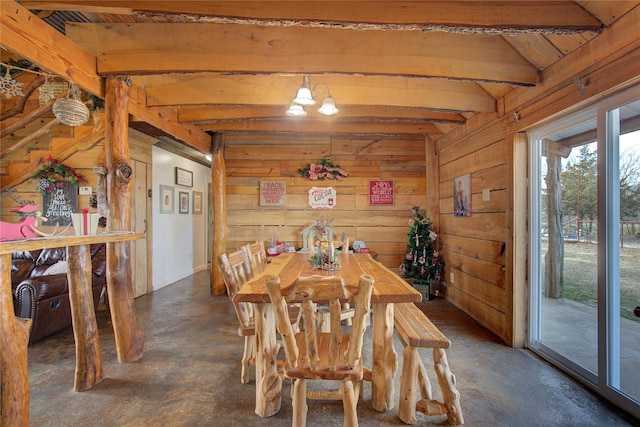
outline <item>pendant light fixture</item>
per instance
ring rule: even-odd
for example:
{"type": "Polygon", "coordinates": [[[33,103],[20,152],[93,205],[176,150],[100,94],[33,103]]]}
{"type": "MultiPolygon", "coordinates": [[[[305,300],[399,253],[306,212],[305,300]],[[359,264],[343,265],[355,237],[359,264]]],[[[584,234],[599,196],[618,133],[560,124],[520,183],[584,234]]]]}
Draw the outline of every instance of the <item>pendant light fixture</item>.
{"type": "Polygon", "coordinates": [[[298,117],[306,116],[307,114],[302,105],[292,102],[289,108],[286,112],[287,116],[298,117]]]}
{"type": "Polygon", "coordinates": [[[296,96],[292,101],[289,108],[286,112],[287,116],[298,117],[306,116],[307,112],[305,111],[304,107],[315,105],[316,102],[313,96],[319,86],[326,88],[327,94],[322,102],[321,107],[317,110],[319,114],[327,116],[336,115],[339,111],[332,97],[328,86],[324,83],[317,83],[311,91],[310,76],[306,75],[303,78],[303,82],[296,94],[296,96]]]}
{"type": "Polygon", "coordinates": [[[296,96],[291,102],[302,106],[311,106],[315,105],[315,101],[312,96],[312,93],[310,87],[310,76],[305,75],[303,79],[303,83],[298,90],[296,96]]]}

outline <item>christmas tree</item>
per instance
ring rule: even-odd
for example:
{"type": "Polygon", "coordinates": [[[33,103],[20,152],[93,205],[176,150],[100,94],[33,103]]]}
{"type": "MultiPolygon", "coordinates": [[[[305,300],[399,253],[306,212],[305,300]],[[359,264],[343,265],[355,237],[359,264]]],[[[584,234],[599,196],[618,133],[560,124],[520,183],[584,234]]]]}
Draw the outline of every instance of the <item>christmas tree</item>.
{"type": "Polygon", "coordinates": [[[436,246],[437,235],[434,231],[432,221],[419,212],[419,207],[413,206],[413,215],[409,220],[409,226],[408,241],[404,260],[400,268],[400,275],[405,278],[409,278],[428,281],[433,284],[438,284],[442,276],[443,263],[436,246]]]}

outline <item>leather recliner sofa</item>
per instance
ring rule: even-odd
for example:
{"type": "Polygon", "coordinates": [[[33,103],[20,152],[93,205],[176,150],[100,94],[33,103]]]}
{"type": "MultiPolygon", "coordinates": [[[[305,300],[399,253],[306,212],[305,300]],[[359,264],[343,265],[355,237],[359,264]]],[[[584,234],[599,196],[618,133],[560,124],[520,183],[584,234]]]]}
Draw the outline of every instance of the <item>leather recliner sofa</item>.
{"type": "MultiPolygon", "coordinates": [[[[68,281],[66,272],[59,272],[66,269],[66,248],[52,248],[32,251],[17,252],[12,254],[11,282],[15,315],[21,318],[32,318],[32,324],[30,333],[29,344],[71,327],[72,323],[68,281]]],[[[106,246],[103,242],[89,246],[92,263],[92,291],[94,306],[97,309],[102,293],[106,286],[106,246]]]]}

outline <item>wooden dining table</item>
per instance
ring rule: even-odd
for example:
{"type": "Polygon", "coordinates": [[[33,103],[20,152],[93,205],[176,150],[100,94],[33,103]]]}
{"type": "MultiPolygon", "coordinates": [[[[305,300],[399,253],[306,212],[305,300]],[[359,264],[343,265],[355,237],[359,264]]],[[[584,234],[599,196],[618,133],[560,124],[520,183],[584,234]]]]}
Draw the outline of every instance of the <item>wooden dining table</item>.
{"type": "Polygon", "coordinates": [[[394,407],[394,380],[398,365],[396,352],[393,345],[394,323],[394,303],[421,302],[421,294],[395,273],[367,254],[339,254],[340,266],[334,271],[312,270],[308,253],[286,253],[272,258],[265,271],[246,283],[234,297],[235,302],[249,302],[255,304],[256,354],[255,366],[256,374],[256,403],[255,412],[262,417],[272,416],[280,411],[282,380],[277,371],[277,356],[278,346],[276,332],[274,311],[267,292],[266,282],[269,277],[278,276],[284,293],[295,284],[297,277],[316,274],[325,275],[340,275],[345,282],[347,288],[357,289],[361,274],[369,274],[375,279],[372,296],[372,366],[366,369],[365,380],[371,380],[371,406],[382,413],[394,407]]]}

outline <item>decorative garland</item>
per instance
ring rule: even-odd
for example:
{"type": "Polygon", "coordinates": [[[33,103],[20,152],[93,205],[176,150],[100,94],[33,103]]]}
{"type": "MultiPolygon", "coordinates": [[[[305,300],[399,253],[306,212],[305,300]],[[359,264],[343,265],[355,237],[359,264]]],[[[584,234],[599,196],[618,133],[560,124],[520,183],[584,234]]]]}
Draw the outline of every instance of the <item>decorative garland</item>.
{"type": "Polygon", "coordinates": [[[305,166],[307,167],[298,169],[300,176],[308,180],[316,181],[314,180],[335,179],[339,181],[348,176],[347,172],[341,169],[339,165],[335,165],[327,159],[322,159],[316,164],[312,163],[305,166]]]}
{"type": "Polygon", "coordinates": [[[66,181],[76,185],[87,182],[85,177],[74,169],[49,156],[45,163],[31,175],[31,179],[37,180],[37,186],[41,193],[43,194],[52,192],[56,187],[56,182],[62,181],[66,181]]]}

